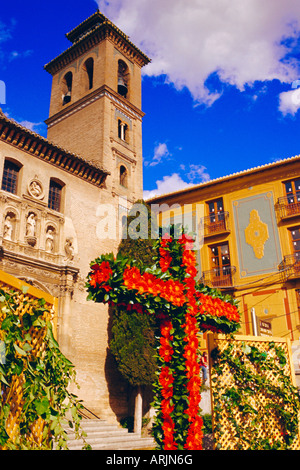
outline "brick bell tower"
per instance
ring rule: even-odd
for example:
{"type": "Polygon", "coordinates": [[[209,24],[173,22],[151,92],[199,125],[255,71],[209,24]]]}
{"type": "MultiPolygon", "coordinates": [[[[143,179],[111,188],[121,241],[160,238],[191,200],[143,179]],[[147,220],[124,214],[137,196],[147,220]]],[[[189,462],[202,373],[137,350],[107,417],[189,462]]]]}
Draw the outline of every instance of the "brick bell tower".
{"type": "Polygon", "coordinates": [[[125,197],[131,202],[142,197],[142,119],[144,115],[141,109],[141,68],[150,61],[129,39],[129,38],[101,13],[97,11],[65,36],[72,43],[70,47],[46,65],[45,69],[53,76],[49,118],[45,121],[48,127],[47,139],[101,166],[110,172],[106,182],[106,189],[114,195],[125,197]]]}

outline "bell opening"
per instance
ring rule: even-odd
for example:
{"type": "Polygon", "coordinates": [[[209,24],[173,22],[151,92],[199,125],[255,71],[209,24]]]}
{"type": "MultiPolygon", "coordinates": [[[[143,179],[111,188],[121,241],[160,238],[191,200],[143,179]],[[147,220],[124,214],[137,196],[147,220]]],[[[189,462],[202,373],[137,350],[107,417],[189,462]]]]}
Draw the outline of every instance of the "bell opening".
{"type": "Polygon", "coordinates": [[[127,93],[128,93],[128,89],[123,79],[123,78],[120,77],[118,80],[118,93],[122,96],[126,97],[127,93]]]}

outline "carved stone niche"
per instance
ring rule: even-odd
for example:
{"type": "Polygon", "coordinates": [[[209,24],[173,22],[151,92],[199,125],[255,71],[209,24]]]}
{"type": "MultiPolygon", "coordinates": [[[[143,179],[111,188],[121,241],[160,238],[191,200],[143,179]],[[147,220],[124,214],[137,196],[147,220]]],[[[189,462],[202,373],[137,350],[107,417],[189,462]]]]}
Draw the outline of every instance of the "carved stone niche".
{"type": "Polygon", "coordinates": [[[30,211],[29,212],[26,218],[25,241],[33,248],[36,244],[37,239],[36,234],[36,221],[37,217],[35,213],[36,212],[30,211]]]}
{"type": "Polygon", "coordinates": [[[17,217],[15,212],[13,211],[14,210],[8,209],[4,218],[3,231],[3,240],[13,241],[15,240],[16,230],[17,217]]]}
{"type": "Polygon", "coordinates": [[[50,224],[48,224],[46,229],[45,242],[45,251],[49,253],[55,253],[56,251],[56,240],[57,234],[54,225],[50,224]]]}
{"type": "Polygon", "coordinates": [[[74,248],[73,241],[74,243],[73,237],[69,237],[65,239],[65,244],[64,248],[66,256],[64,260],[67,264],[73,264],[74,256],[74,248]]]}

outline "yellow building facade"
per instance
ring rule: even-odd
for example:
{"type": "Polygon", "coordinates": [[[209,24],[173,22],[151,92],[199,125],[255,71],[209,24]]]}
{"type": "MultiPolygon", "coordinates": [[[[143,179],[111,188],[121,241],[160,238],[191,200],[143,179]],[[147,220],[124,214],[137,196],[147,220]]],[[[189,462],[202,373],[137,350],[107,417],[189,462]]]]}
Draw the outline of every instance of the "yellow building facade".
{"type": "Polygon", "coordinates": [[[163,225],[171,219],[175,224],[184,219],[185,208],[189,208],[186,212],[195,214],[194,222],[199,240],[198,252],[199,278],[201,282],[231,295],[239,301],[239,308],[241,315],[241,334],[253,335],[257,334],[291,338],[296,369],[298,368],[298,350],[300,329],[300,156],[291,158],[206,182],[174,193],[163,195],[147,201],[159,214],[163,225]]]}

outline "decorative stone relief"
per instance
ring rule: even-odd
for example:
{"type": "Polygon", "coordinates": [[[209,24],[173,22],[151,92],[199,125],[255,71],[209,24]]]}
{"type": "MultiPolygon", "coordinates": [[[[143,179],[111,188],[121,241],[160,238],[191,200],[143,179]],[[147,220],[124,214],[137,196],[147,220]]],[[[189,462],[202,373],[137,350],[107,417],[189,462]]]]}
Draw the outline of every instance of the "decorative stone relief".
{"type": "MultiPolygon", "coordinates": [[[[35,263],[39,261],[53,265],[73,265],[78,262],[77,255],[77,246],[76,233],[71,219],[66,220],[64,215],[48,209],[46,203],[40,199],[42,193],[39,191],[43,189],[42,182],[40,187],[33,184],[28,186],[28,192],[21,197],[10,193],[4,194],[0,189],[0,243],[7,252],[9,251],[13,253],[18,257],[20,262],[23,256],[35,263]]],[[[75,211],[74,218],[79,206],[80,215],[83,220],[84,216],[84,210],[78,197],[78,204],[75,211]]],[[[39,182],[36,175],[30,182],[39,182]]]]}
{"type": "Polygon", "coordinates": [[[74,252],[73,239],[72,237],[68,237],[65,242],[65,250],[66,256],[65,260],[66,262],[70,262],[73,261],[74,257],[74,252]]]}
{"type": "Polygon", "coordinates": [[[40,200],[44,198],[44,190],[41,182],[35,177],[34,179],[30,181],[27,188],[28,194],[32,197],[40,200]]]}
{"type": "Polygon", "coordinates": [[[253,209],[250,213],[250,220],[248,225],[245,230],[245,237],[246,243],[250,245],[253,249],[256,258],[262,259],[264,255],[264,247],[266,242],[269,238],[268,225],[262,222],[259,215],[257,210],[253,209]]]}

